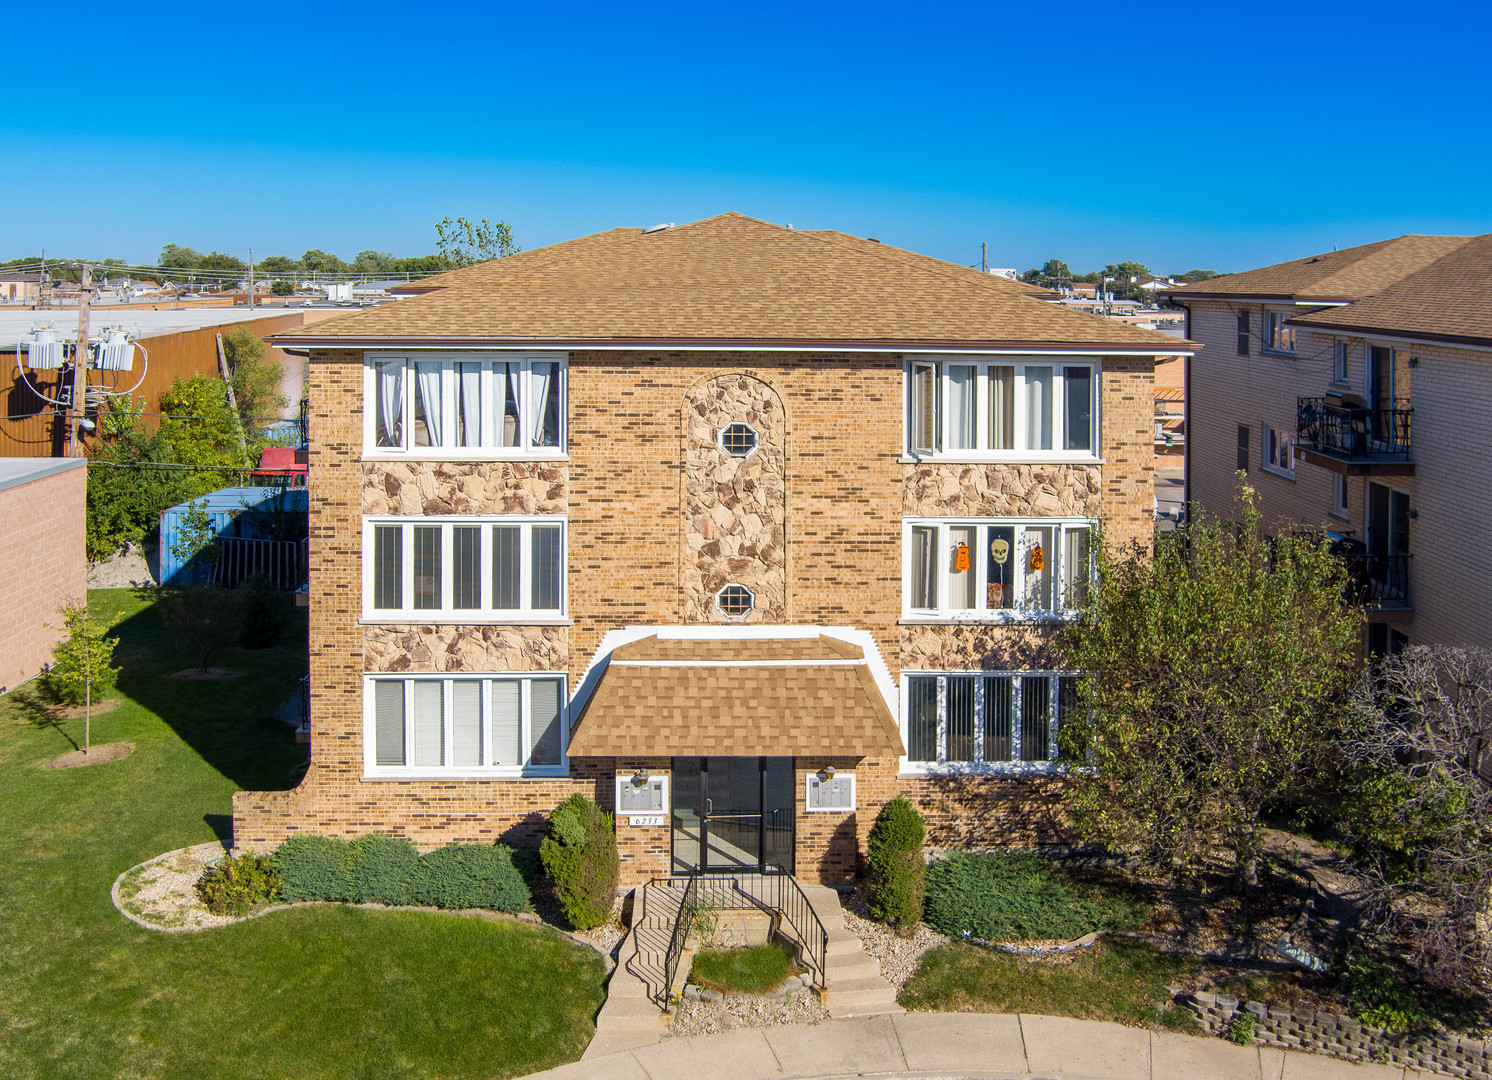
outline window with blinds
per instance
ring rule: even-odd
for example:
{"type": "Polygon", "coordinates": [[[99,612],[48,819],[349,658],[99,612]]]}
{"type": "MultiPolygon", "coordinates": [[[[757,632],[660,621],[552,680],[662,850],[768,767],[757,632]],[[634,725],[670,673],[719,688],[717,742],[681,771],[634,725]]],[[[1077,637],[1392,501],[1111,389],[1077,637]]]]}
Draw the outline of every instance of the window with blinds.
{"type": "Polygon", "coordinates": [[[905,618],[967,619],[1006,621],[1065,618],[1075,614],[1089,598],[1095,570],[1090,542],[1092,522],[1082,519],[941,519],[908,518],[904,519],[903,614],[905,618]]]}
{"type": "Polygon", "coordinates": [[[465,775],[562,775],[565,768],[565,681],[562,675],[465,676],[454,677],[432,676],[395,677],[371,676],[367,679],[366,760],[369,774],[394,776],[457,773],[465,775]]]}
{"type": "Polygon", "coordinates": [[[1063,718],[1077,708],[1076,675],[1051,672],[1006,672],[998,673],[924,673],[904,675],[904,741],[907,748],[906,766],[914,771],[1023,770],[1057,768],[1056,733],[1063,718]]]}
{"type": "Polygon", "coordinates": [[[1092,458],[1098,447],[1099,365],[1095,363],[1058,364],[1033,357],[1030,362],[1014,358],[980,362],[965,360],[911,361],[906,367],[907,452],[918,455],[998,460],[1092,458]]]}
{"type": "Polygon", "coordinates": [[[411,618],[457,622],[562,619],[566,606],[566,521],[552,517],[403,517],[364,518],[365,585],[363,617],[369,620],[411,618]]]}

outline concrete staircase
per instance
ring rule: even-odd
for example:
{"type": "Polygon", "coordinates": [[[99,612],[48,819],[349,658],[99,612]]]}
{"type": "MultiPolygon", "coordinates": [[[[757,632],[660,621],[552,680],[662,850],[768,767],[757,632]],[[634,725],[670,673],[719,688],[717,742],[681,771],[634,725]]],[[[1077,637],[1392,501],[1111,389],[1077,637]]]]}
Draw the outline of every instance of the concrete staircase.
{"type": "MultiPolygon", "coordinates": [[[[670,1018],[659,1006],[655,996],[666,996],[665,960],[680,901],[679,890],[646,886],[635,891],[632,925],[620,948],[617,966],[610,978],[607,999],[596,1019],[596,1034],[582,1056],[583,1060],[657,1043],[666,1031],[670,1018]]],[[[688,972],[690,957],[687,952],[679,963],[679,972],[688,972]]]]}
{"type": "Polygon", "coordinates": [[[863,951],[858,937],[846,929],[838,893],[830,887],[799,884],[826,930],[828,937],[824,1001],[830,1016],[836,1018],[899,1014],[905,1011],[896,1001],[896,991],[881,975],[878,962],[863,951]]]}

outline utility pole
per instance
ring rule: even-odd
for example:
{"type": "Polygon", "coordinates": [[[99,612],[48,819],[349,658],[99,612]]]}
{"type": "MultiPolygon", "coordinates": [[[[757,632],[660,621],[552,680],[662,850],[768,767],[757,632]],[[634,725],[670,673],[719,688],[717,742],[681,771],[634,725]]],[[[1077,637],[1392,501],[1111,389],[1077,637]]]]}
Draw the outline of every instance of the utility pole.
{"type": "Polygon", "coordinates": [[[981,263],[983,272],[988,272],[987,246],[987,242],[982,242],[982,258],[981,263]]]}
{"type": "Polygon", "coordinates": [[[252,309],[255,305],[254,282],[254,262],[252,249],[249,249],[248,276],[248,306],[252,309]]]}
{"type": "Polygon", "coordinates": [[[72,375],[72,389],[67,418],[68,457],[83,457],[83,449],[78,434],[78,427],[83,418],[87,378],[90,307],[91,266],[86,262],[82,264],[78,317],[78,333],[72,375]]]}

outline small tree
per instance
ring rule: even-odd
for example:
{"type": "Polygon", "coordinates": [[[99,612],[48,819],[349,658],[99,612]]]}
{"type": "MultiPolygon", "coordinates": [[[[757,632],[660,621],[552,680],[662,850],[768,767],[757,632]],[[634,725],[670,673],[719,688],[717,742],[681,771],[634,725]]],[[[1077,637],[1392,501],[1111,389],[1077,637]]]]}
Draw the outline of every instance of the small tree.
{"type": "Polygon", "coordinates": [[[1408,941],[1423,978],[1431,984],[1465,994],[1492,991],[1492,750],[1492,652],[1475,648],[1419,646],[1382,661],[1360,684],[1353,702],[1362,724],[1345,745],[1351,781],[1341,820],[1353,839],[1353,862],[1369,886],[1369,919],[1387,941],[1408,941]]]}
{"type": "Polygon", "coordinates": [[[1100,549],[1098,579],[1078,622],[1061,637],[1066,664],[1088,674],[1078,685],[1079,707],[1065,711],[1058,741],[1070,771],[1065,801],[1078,830],[1089,841],[1137,851],[1152,864],[1186,876],[1201,871],[1220,853],[1230,858],[1236,889],[1253,889],[1264,838],[1261,816],[1269,804],[1304,792],[1327,771],[1337,738],[1347,729],[1349,693],[1360,668],[1361,616],[1345,604],[1343,569],[1324,541],[1262,534],[1253,490],[1241,487],[1238,524],[1202,516],[1187,529],[1159,536],[1152,559],[1137,550],[1121,562],[1100,549]]]}
{"type": "Polygon", "coordinates": [[[925,826],[923,818],[904,793],[887,802],[879,813],[868,836],[867,847],[868,894],[867,907],[874,918],[894,925],[903,930],[909,930],[922,920],[927,869],[923,849],[925,826]]]}
{"type": "Polygon", "coordinates": [[[217,528],[212,516],[207,512],[205,500],[190,500],[171,545],[171,553],[190,574],[189,579],[195,582],[205,575],[209,578],[221,555],[221,548],[217,538],[217,528]]]}
{"type": "Polygon", "coordinates": [[[475,223],[463,217],[452,218],[448,216],[435,224],[439,254],[453,266],[462,267],[515,254],[522,250],[513,241],[511,228],[502,219],[493,224],[484,218],[475,223]]]}
{"type": "Polygon", "coordinates": [[[239,594],[234,590],[187,587],[159,590],[159,608],[163,622],[173,634],[181,650],[193,660],[198,671],[207,671],[214,657],[233,645],[239,639],[241,624],[241,606],[239,594]]]}
{"type": "Polygon", "coordinates": [[[106,636],[118,618],[105,621],[93,616],[85,601],[62,606],[63,627],[69,635],[53,649],[54,660],[47,674],[47,686],[58,700],[67,704],[83,704],[85,709],[84,755],[89,754],[91,735],[91,701],[95,690],[103,691],[112,686],[119,670],[111,665],[118,638],[106,636]]]}
{"type": "Polygon", "coordinates": [[[262,426],[267,419],[275,417],[283,410],[288,400],[280,388],[285,375],[284,364],[268,359],[268,347],[265,341],[246,327],[239,326],[225,335],[223,344],[239,414],[247,427],[262,426]]]}
{"type": "Polygon", "coordinates": [[[619,878],[619,860],[612,816],[604,812],[592,801],[577,792],[560,804],[550,815],[540,850],[541,859],[546,872],[552,881],[564,915],[577,930],[586,930],[602,924],[611,914],[619,878]]]}

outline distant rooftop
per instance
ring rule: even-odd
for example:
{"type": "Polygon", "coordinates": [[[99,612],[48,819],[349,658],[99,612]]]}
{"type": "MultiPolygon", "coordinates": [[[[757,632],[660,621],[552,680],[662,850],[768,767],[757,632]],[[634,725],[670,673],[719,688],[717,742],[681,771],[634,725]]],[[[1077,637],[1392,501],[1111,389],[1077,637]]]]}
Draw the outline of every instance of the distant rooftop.
{"type": "Polygon", "coordinates": [[[0,491],[52,476],[70,469],[83,467],[87,464],[85,458],[40,458],[0,457],[0,491]]]}
{"type": "MultiPolygon", "coordinates": [[[[90,330],[95,335],[105,326],[122,326],[128,329],[138,328],[143,338],[215,326],[229,326],[248,321],[287,314],[286,308],[204,308],[173,310],[111,310],[107,307],[95,307],[91,309],[90,330]]],[[[34,327],[53,326],[68,340],[76,340],[78,309],[44,310],[0,308],[0,351],[14,351],[21,336],[34,327]]]]}

